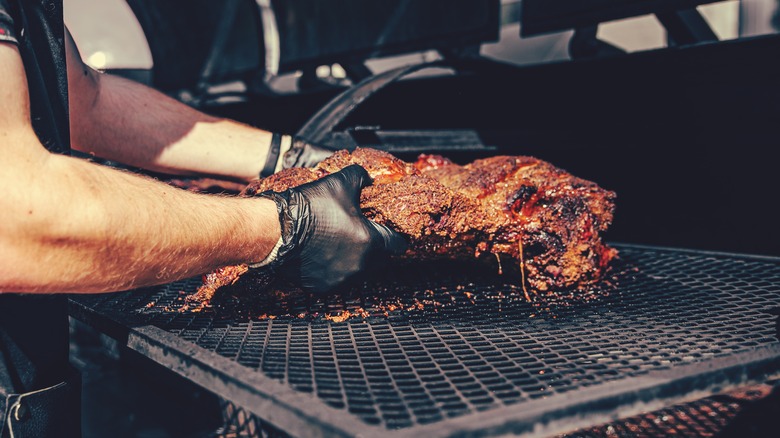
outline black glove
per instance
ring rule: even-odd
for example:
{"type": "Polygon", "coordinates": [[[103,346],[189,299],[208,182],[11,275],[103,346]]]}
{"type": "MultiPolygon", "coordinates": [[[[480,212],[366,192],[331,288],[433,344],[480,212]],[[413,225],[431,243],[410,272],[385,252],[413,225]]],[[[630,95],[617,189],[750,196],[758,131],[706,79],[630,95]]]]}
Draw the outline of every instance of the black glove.
{"type": "Polygon", "coordinates": [[[265,165],[260,174],[260,177],[265,177],[270,175],[277,171],[293,167],[312,167],[332,154],[336,151],[319,146],[314,145],[303,139],[275,133],[273,134],[271,143],[265,165]]]}
{"type": "Polygon", "coordinates": [[[335,151],[319,146],[310,143],[298,137],[293,137],[291,148],[284,154],[282,163],[284,169],[295,167],[314,167],[316,164],[332,155],[335,151]]]}
{"type": "Polygon", "coordinates": [[[276,201],[281,225],[281,244],[275,254],[271,255],[259,265],[269,265],[279,274],[300,284],[304,289],[317,293],[326,293],[379,258],[389,255],[400,255],[407,249],[406,241],[397,233],[364,217],[359,206],[360,190],[372,182],[364,168],[357,165],[352,165],[319,180],[280,192],[264,192],[258,195],[276,201]]]}

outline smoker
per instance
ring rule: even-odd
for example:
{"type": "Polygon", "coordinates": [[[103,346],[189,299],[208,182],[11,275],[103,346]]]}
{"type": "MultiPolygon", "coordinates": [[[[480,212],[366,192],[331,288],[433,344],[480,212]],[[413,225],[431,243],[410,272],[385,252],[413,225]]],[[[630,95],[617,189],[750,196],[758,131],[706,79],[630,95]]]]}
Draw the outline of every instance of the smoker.
{"type": "MultiPolygon", "coordinates": [[[[368,277],[356,294],[332,297],[224,297],[214,309],[199,313],[177,312],[183,295],[199,287],[200,278],[127,293],[72,298],[71,314],[147,358],[226,400],[255,424],[257,434],[304,436],[387,436],[602,435],[617,432],[663,436],[669,430],[696,436],[724,431],[754,399],[777,400],[776,380],[780,369],[780,264],[775,209],[778,187],[774,160],[780,97],[780,37],[773,35],[720,42],[694,7],[707,1],[523,1],[518,12],[524,36],[571,29],[570,61],[520,67],[484,59],[474,47],[497,38],[502,6],[498,1],[458,2],[398,2],[388,11],[372,11],[360,2],[339,2],[339,8],[321,9],[321,2],[301,1],[256,3],[256,64],[239,68],[255,93],[238,105],[222,105],[209,94],[209,80],[230,75],[217,60],[231,39],[218,32],[187,93],[192,104],[256,124],[276,124],[318,144],[337,148],[374,147],[411,161],[420,153],[441,153],[460,163],[495,154],[534,155],[618,193],[616,219],[607,237],[620,252],[611,272],[612,290],[590,301],[541,307],[522,299],[522,290],[466,265],[452,263],[368,277]],[[669,48],[629,54],[596,38],[599,22],[650,13],[655,14],[668,32],[669,48]],[[441,55],[434,61],[372,73],[365,61],[371,57],[434,49],[441,55]],[[267,78],[300,69],[300,94],[288,98],[271,92],[267,78]],[[337,62],[345,67],[347,85],[320,82],[312,74],[314,66],[337,62]],[[324,310],[369,309],[368,315],[339,322],[315,317],[324,310]],[[312,40],[312,34],[334,28],[351,30],[349,40],[312,40]],[[384,314],[370,311],[386,296],[395,297],[402,310],[384,314]],[[278,307],[306,317],[267,317],[278,307]],[[307,29],[288,27],[292,15],[310,24],[307,29]],[[443,305],[415,308],[424,298],[443,305]]],[[[223,14],[227,30],[241,3],[223,14]]]]}

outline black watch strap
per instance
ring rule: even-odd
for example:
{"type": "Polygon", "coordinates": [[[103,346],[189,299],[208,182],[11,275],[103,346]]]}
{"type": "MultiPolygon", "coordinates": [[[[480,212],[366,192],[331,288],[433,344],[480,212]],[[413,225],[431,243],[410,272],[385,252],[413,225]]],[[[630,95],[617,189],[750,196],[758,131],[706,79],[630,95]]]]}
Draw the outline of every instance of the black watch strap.
{"type": "Polygon", "coordinates": [[[278,161],[279,157],[282,138],[282,135],[278,133],[274,133],[272,138],[267,157],[266,162],[259,176],[262,178],[273,174],[276,168],[278,161]]]}

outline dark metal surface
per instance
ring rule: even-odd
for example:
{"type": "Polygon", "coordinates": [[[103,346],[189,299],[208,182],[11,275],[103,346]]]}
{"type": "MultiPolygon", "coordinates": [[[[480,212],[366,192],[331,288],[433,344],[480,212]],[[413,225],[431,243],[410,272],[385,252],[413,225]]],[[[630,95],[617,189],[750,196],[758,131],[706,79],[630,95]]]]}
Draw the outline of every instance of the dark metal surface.
{"type": "Polygon", "coordinates": [[[341,126],[367,100],[389,86],[414,73],[430,69],[445,69],[460,73],[480,73],[486,78],[499,74],[507,74],[511,67],[485,59],[455,59],[402,66],[367,78],[337,95],[312,116],[296,135],[313,143],[335,149],[353,149],[358,146],[378,148],[392,153],[432,153],[447,152],[457,149],[480,153],[491,151],[496,148],[484,143],[476,131],[451,129],[445,130],[382,130],[380,126],[357,126],[351,127],[341,126]]]}
{"type": "Polygon", "coordinates": [[[780,262],[777,258],[740,256],[620,245],[621,256],[613,273],[616,284],[573,304],[531,305],[522,299],[522,290],[462,267],[417,273],[413,280],[380,278],[377,283],[367,282],[345,297],[324,301],[302,296],[258,299],[262,292],[249,296],[239,288],[223,295],[214,308],[201,313],[180,313],[182,291],[193,291],[198,280],[128,293],[74,298],[71,308],[73,315],[126,342],[128,346],[254,413],[281,430],[296,436],[345,435],[385,436],[391,431],[398,436],[523,433],[558,433],[665,406],[681,398],[715,393],[730,385],[761,379],[780,368],[777,315],[780,304],[780,262]],[[323,312],[362,308],[370,315],[336,323],[322,317],[323,312]],[[400,304],[403,309],[386,312],[389,301],[400,304]]]}
{"type": "MultiPolygon", "coordinates": [[[[668,407],[628,418],[624,418],[605,424],[562,434],[557,438],[568,438],[663,437],[673,436],[699,437],[775,437],[780,421],[776,417],[776,413],[780,411],[780,385],[775,384],[747,385],[731,391],[668,407]]],[[[222,410],[225,426],[217,432],[217,436],[254,437],[287,437],[287,435],[270,426],[255,415],[248,412],[230,402],[222,401],[222,410]]]]}
{"type": "Polygon", "coordinates": [[[530,36],[542,33],[594,26],[603,22],[642,15],[662,13],[694,8],[698,5],[716,2],[722,0],[592,0],[585,2],[578,0],[524,0],[521,5],[521,36],[530,36]]]}
{"type": "Polygon", "coordinates": [[[606,424],[565,434],[559,438],[641,437],[664,437],[673,436],[706,437],[717,436],[721,438],[734,437],[773,437],[777,435],[779,421],[776,415],[780,410],[780,386],[769,384],[745,386],[736,390],[620,420],[606,424]]]}
{"type": "Polygon", "coordinates": [[[224,438],[289,438],[290,436],[268,424],[261,419],[231,402],[223,400],[221,403],[223,422],[223,426],[214,435],[215,437],[224,438]]]}
{"type": "Polygon", "coordinates": [[[333,145],[337,144],[344,149],[353,150],[358,147],[368,147],[388,152],[401,159],[411,162],[416,161],[420,154],[441,154],[457,163],[459,159],[469,161],[486,156],[497,154],[498,148],[487,143],[483,138],[484,134],[473,130],[396,130],[386,131],[372,127],[359,127],[345,131],[330,133],[327,145],[333,145]]]}
{"type": "Polygon", "coordinates": [[[605,41],[603,41],[597,38],[598,26],[590,26],[576,29],[569,43],[569,53],[572,59],[577,59],[575,60],[597,57],[613,56],[626,54],[626,51],[605,41]]]}
{"type": "Polygon", "coordinates": [[[489,41],[497,41],[499,36],[500,2],[496,0],[446,0],[424,1],[400,0],[377,2],[367,2],[360,0],[341,0],[325,2],[314,0],[293,0],[273,1],[258,2],[264,12],[272,12],[278,47],[279,71],[283,72],[339,62],[352,63],[375,57],[445,48],[457,48],[489,41]]]}
{"type": "Polygon", "coordinates": [[[447,66],[441,62],[436,62],[404,66],[378,74],[366,79],[355,86],[343,92],[324,106],[298,131],[297,136],[316,144],[329,145],[328,137],[341,122],[364,101],[388,85],[414,72],[433,67],[447,66]]]}
{"type": "Polygon", "coordinates": [[[667,36],[673,45],[685,45],[719,41],[717,36],[702,15],[695,9],[687,9],[678,11],[656,14],[656,16],[667,32],[667,36]]]}

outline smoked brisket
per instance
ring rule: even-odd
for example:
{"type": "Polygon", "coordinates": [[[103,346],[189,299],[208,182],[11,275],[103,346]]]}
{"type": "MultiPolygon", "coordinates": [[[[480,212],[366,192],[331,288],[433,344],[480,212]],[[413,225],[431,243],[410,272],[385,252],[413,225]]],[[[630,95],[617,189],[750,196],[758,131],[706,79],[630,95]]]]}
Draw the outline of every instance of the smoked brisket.
{"type": "Polygon", "coordinates": [[[492,264],[498,273],[504,273],[533,294],[541,295],[585,287],[598,280],[617,252],[602,241],[602,234],[612,222],[615,195],[592,182],[578,178],[542,160],[525,156],[499,156],[477,160],[467,165],[458,165],[441,156],[422,155],[416,163],[407,163],[379,150],[359,148],[353,152],[339,151],[313,168],[291,168],[252,183],[242,192],[245,197],[269,190],[280,191],[318,179],[352,164],[358,164],[366,169],[375,182],[361,191],[360,205],[366,217],[378,223],[384,224],[404,235],[409,240],[409,249],[403,257],[417,260],[442,259],[474,259],[481,263],[492,264]]]}

